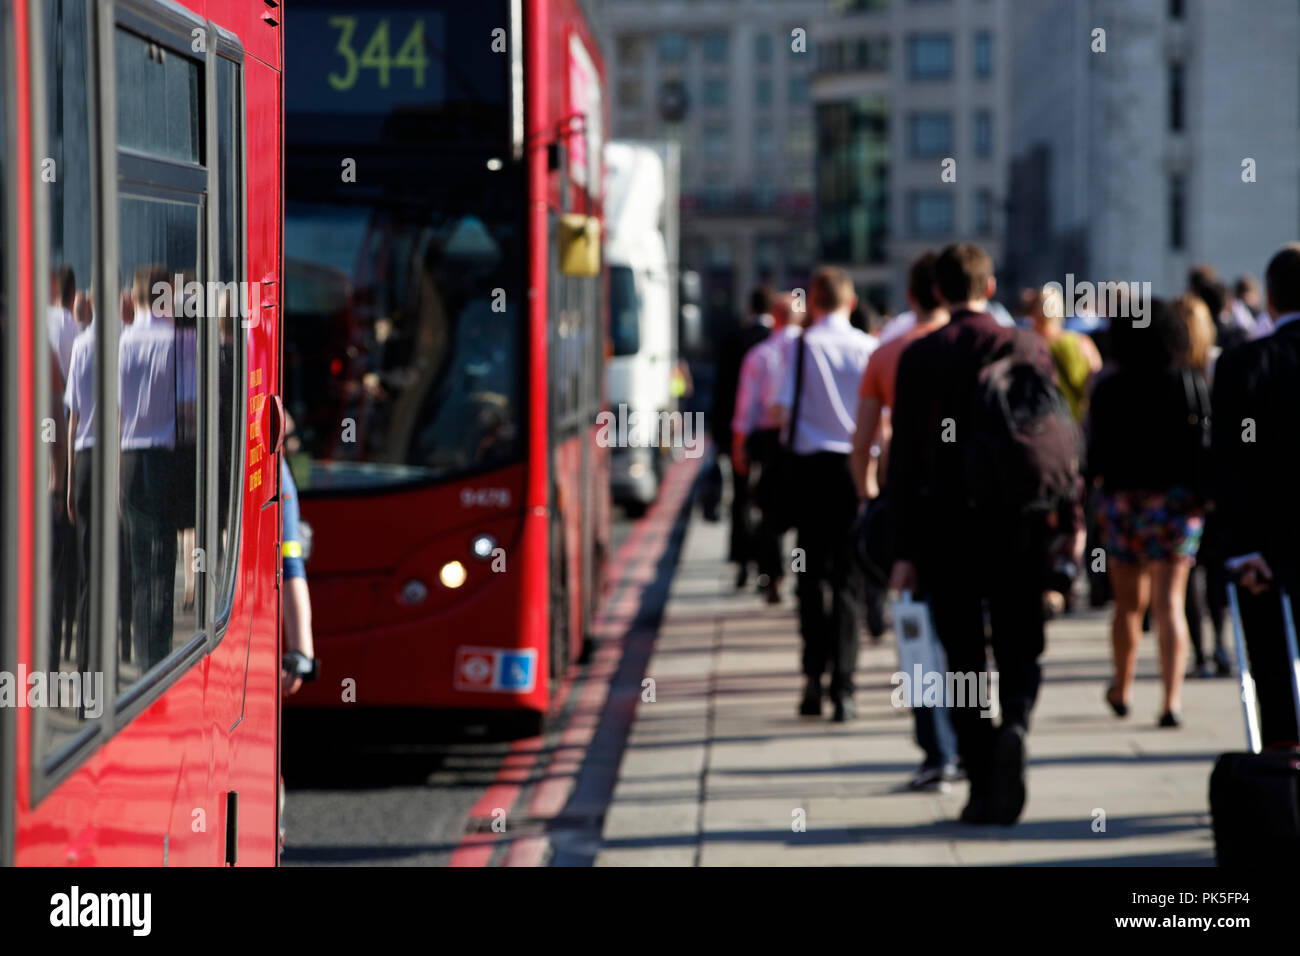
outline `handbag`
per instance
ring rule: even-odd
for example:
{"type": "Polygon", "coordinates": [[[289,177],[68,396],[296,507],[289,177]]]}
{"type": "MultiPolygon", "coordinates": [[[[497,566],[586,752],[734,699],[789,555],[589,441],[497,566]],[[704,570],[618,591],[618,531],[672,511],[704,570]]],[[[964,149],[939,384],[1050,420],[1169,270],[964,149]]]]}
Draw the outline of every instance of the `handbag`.
{"type": "Polygon", "coordinates": [[[925,706],[923,693],[930,675],[936,675],[941,687],[946,685],[946,655],[935,630],[928,603],[922,600],[914,600],[910,591],[904,591],[893,606],[894,628],[898,647],[900,674],[895,677],[895,685],[900,683],[911,692],[904,695],[904,704],[913,708],[925,706]]]}

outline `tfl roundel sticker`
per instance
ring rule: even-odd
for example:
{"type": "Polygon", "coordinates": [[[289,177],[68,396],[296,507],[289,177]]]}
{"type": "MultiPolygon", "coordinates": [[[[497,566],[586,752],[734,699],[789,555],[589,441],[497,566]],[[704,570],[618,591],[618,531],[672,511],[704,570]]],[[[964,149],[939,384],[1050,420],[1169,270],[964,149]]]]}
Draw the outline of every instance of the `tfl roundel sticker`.
{"type": "Polygon", "coordinates": [[[458,647],[456,655],[454,685],[457,690],[517,693],[527,693],[535,688],[537,649],[507,649],[476,647],[458,647]]]}

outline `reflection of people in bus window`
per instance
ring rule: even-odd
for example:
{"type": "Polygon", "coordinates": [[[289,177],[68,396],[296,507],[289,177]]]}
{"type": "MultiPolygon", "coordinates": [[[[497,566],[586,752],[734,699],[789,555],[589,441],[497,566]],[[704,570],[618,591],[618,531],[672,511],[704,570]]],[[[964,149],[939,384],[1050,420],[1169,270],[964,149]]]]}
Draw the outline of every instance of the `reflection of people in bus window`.
{"type": "Polygon", "coordinates": [[[168,309],[151,309],[152,291],[156,283],[168,281],[166,268],[146,265],[137,270],[134,282],[134,321],[122,329],[119,341],[119,371],[122,522],[128,548],[132,586],[132,637],[135,655],[143,672],[168,654],[172,629],[177,546],[172,507],[175,493],[176,385],[175,329],[168,309]]]}
{"type": "Polygon", "coordinates": [[[70,657],[73,651],[77,571],[75,537],[64,506],[66,495],[66,453],[67,443],[66,420],[63,414],[63,395],[73,346],[78,330],[72,310],[76,293],[75,275],[71,266],[65,264],[50,274],[50,300],[47,316],[50,399],[49,410],[54,428],[49,437],[49,491],[51,503],[51,547],[50,668],[58,667],[61,652],[70,657]]]}

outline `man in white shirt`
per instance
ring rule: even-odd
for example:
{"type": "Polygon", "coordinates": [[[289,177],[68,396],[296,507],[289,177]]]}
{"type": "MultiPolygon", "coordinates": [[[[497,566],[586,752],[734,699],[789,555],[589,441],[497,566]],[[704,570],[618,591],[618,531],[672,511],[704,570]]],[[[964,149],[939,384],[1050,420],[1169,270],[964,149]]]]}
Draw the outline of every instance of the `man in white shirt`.
{"type": "Polygon", "coordinates": [[[62,397],[67,410],[69,442],[66,467],[67,483],[66,515],[73,526],[77,545],[77,564],[80,576],[76,606],[77,636],[75,661],[81,669],[89,669],[89,594],[91,551],[91,513],[93,464],[96,426],[95,355],[96,322],[92,317],[87,327],[77,335],[70,354],[66,388],[62,397]]]}
{"type": "Polygon", "coordinates": [[[50,612],[51,646],[51,667],[58,667],[61,647],[65,654],[72,654],[77,584],[77,568],[75,535],[64,511],[67,444],[64,432],[65,418],[60,408],[73,342],[79,330],[71,310],[76,294],[75,274],[71,266],[65,264],[50,273],[50,296],[47,311],[47,333],[50,349],[50,410],[56,424],[54,439],[50,444],[50,491],[52,502],[51,541],[51,572],[52,598],[50,612]]]}
{"type": "Polygon", "coordinates": [[[759,570],[758,586],[772,605],[780,602],[779,583],[783,575],[783,565],[779,555],[780,539],[785,530],[777,513],[780,493],[774,467],[780,441],[780,425],[775,400],[783,382],[782,356],[785,343],[800,334],[800,326],[791,320],[792,296],[783,293],[775,298],[771,307],[772,330],[768,337],[747,352],[742,362],[732,423],[732,464],[738,475],[748,475],[754,463],[760,468],[755,495],[761,518],[751,537],[752,551],[759,570]]]}
{"type": "Polygon", "coordinates": [[[830,691],[836,723],[854,719],[853,684],[861,625],[862,582],[849,534],[857,509],[857,495],[849,460],[856,426],[857,390],[876,340],[852,326],[848,317],[856,301],[852,281],[842,269],[823,267],[814,274],[807,298],[812,320],[799,339],[783,342],[784,381],[778,395],[779,419],[788,425],[788,445],[794,453],[792,471],[795,523],[798,530],[798,549],[792,566],[797,573],[805,689],[799,710],[802,716],[821,716],[823,695],[822,676],[829,664],[831,675],[830,691]],[[823,586],[829,584],[833,595],[830,615],[826,614],[823,586]]]}
{"type": "Polygon", "coordinates": [[[50,304],[47,311],[47,329],[50,347],[57,358],[61,377],[66,382],[73,343],[80,330],[73,315],[72,308],[76,295],[75,274],[71,267],[66,264],[51,274],[50,293],[50,304]]]}
{"type": "Polygon", "coordinates": [[[177,535],[172,508],[182,476],[176,475],[175,444],[177,390],[174,324],[168,309],[150,309],[156,284],[170,282],[167,270],[156,266],[138,269],[133,290],[135,309],[133,322],[123,327],[119,341],[119,380],[122,516],[129,551],[132,586],[132,645],[142,673],[162,660],[171,651],[177,535]]]}

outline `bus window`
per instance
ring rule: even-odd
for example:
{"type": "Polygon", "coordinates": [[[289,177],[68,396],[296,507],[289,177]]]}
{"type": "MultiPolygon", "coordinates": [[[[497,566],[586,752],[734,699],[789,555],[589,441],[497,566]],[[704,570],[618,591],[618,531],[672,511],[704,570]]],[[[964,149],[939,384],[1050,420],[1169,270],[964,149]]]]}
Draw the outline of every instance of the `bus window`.
{"type": "Polygon", "coordinates": [[[50,757],[71,740],[86,721],[102,714],[105,685],[98,641],[91,633],[97,567],[93,567],[90,503],[96,431],[93,335],[90,306],[94,264],[93,245],[94,174],[93,159],[97,147],[91,123],[88,6],[79,0],[51,0],[43,8],[48,174],[41,177],[48,199],[48,285],[38,289],[40,332],[37,341],[46,346],[42,368],[48,387],[37,394],[44,431],[39,447],[48,449],[48,496],[37,497],[37,522],[49,535],[50,570],[38,578],[48,622],[46,637],[33,648],[37,669],[60,676],[48,683],[49,701],[38,722],[41,756],[50,757]]]}
{"type": "Polygon", "coordinates": [[[446,58],[452,38],[477,35],[503,22],[506,4],[499,2],[440,5],[441,9],[301,9],[296,18],[298,42],[286,53],[287,117],[285,257],[284,388],[304,454],[295,463],[295,477],[305,497],[314,490],[378,488],[448,480],[517,462],[524,456],[522,391],[526,370],[525,169],[510,160],[508,58],[471,44],[455,46],[454,68],[446,58]],[[409,66],[381,74],[339,53],[384,34],[410,48],[409,66]],[[339,156],[353,160],[355,177],[340,167],[339,156]]]}
{"type": "Polygon", "coordinates": [[[170,49],[160,58],[147,41],[119,28],[115,38],[118,99],[119,188],[118,193],[118,289],[121,323],[117,361],[120,415],[116,423],[120,444],[120,558],[121,600],[130,611],[119,615],[117,688],[120,693],[137,684],[174,652],[186,647],[203,627],[202,576],[207,567],[200,514],[198,447],[199,345],[207,302],[203,234],[207,174],[199,162],[199,63],[170,49]]]}
{"type": "Polygon", "coordinates": [[[243,452],[245,440],[245,366],[248,311],[257,306],[249,290],[248,300],[238,291],[245,280],[242,145],[242,104],[240,100],[240,66],[227,58],[217,58],[217,159],[219,180],[218,203],[218,279],[223,285],[218,308],[218,465],[216,569],[218,583],[216,621],[220,631],[229,616],[234,589],[243,482],[238,478],[243,472],[243,452]]]}

